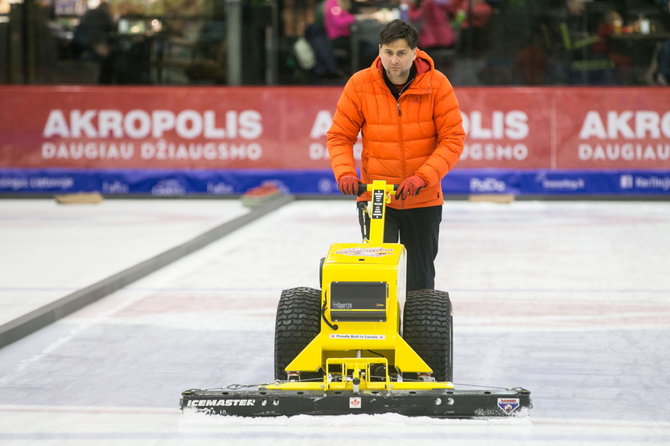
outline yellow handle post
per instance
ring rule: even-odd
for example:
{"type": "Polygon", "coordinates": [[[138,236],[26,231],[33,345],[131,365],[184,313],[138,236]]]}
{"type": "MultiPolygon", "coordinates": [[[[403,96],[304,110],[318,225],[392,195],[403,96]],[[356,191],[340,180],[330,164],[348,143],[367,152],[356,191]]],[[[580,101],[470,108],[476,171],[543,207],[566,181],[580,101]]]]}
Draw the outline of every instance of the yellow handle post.
{"type": "Polygon", "coordinates": [[[391,200],[390,194],[394,191],[394,185],[389,185],[383,180],[374,180],[372,183],[367,185],[367,190],[371,192],[372,196],[368,209],[370,220],[370,238],[369,242],[372,244],[383,244],[385,215],[386,206],[391,200]]]}

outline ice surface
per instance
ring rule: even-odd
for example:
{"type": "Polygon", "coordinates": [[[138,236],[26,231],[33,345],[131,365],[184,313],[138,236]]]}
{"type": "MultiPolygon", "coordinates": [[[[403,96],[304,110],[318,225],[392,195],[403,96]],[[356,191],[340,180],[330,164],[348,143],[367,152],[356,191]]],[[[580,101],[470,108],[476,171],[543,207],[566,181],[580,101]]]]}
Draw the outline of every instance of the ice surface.
{"type": "Polygon", "coordinates": [[[530,417],[488,420],[441,420],[394,415],[257,419],[214,417],[177,410],[179,395],[183,389],[264,382],[272,379],[274,314],[280,290],[295,286],[317,286],[319,261],[331,243],[359,240],[354,204],[348,201],[298,201],[46,328],[0,350],[0,444],[205,444],[248,445],[343,444],[574,445],[593,444],[650,445],[670,444],[670,279],[667,256],[670,245],[670,204],[634,202],[517,202],[510,204],[452,202],[445,205],[436,286],[450,292],[455,311],[455,382],[488,386],[524,386],[534,393],[530,417]]]}
{"type": "Polygon", "coordinates": [[[59,205],[54,200],[40,199],[0,200],[0,244],[3,256],[0,260],[0,325],[8,322],[62,297],[137,264],[190,239],[222,223],[248,212],[237,200],[184,199],[166,200],[105,200],[99,204],[59,205]]]}

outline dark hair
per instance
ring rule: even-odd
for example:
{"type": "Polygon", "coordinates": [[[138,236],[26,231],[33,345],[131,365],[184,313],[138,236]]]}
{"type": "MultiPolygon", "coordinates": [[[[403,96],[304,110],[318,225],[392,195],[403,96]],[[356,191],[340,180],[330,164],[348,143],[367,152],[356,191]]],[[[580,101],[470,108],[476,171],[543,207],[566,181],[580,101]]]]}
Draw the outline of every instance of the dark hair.
{"type": "Polygon", "coordinates": [[[397,19],[396,19],[384,25],[379,34],[379,44],[382,45],[388,44],[399,39],[404,39],[411,49],[416,49],[418,42],[418,34],[416,30],[412,25],[397,19]]]}

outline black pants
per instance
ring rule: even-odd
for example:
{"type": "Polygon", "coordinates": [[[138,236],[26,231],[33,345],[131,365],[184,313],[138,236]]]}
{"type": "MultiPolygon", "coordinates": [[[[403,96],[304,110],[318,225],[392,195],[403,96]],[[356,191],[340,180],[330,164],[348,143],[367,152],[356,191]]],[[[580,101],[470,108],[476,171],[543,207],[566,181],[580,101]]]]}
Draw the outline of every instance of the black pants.
{"type": "MultiPolygon", "coordinates": [[[[429,207],[400,210],[387,207],[386,212],[384,232],[384,243],[402,243],[407,251],[407,291],[423,289],[434,289],[435,268],[433,264],[438,252],[439,228],[442,218],[442,205],[429,207]]],[[[358,202],[359,219],[362,233],[364,239],[368,238],[370,223],[365,212],[367,202],[358,202]]]]}

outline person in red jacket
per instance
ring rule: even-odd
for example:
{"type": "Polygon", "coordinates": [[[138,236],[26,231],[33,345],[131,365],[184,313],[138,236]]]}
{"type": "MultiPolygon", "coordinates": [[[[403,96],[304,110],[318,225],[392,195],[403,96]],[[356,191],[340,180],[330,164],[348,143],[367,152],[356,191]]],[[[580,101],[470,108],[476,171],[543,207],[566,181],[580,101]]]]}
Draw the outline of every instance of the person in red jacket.
{"type": "MultiPolygon", "coordinates": [[[[462,152],[465,138],[459,106],[452,86],[444,74],[435,69],[432,59],[423,51],[417,48],[418,35],[414,27],[400,20],[394,20],[383,27],[379,35],[379,55],[370,67],[357,72],[348,80],[338,101],[332,124],[327,133],[327,143],[330,162],[340,191],[344,194],[356,195],[359,181],[366,183],[379,179],[398,186],[397,193],[387,209],[384,241],[390,243],[401,242],[407,250],[407,290],[433,289],[435,273],[434,262],[438,249],[439,230],[442,214],[443,194],[441,186],[442,179],[456,164],[462,152]],[[362,136],[360,181],[357,173],[353,149],[360,132],[362,136]]],[[[370,197],[367,193],[358,198],[360,215],[370,197]]],[[[360,219],[364,239],[369,224],[360,219]]]]}

